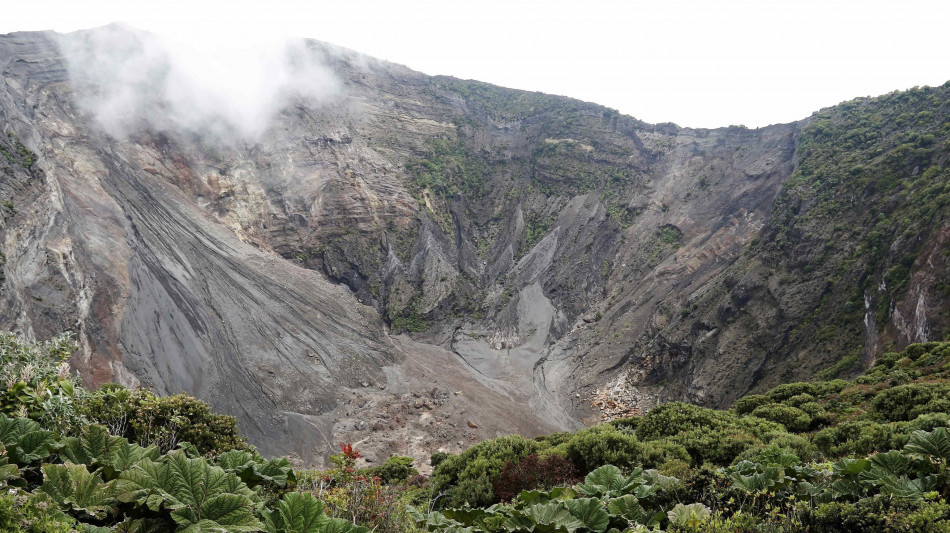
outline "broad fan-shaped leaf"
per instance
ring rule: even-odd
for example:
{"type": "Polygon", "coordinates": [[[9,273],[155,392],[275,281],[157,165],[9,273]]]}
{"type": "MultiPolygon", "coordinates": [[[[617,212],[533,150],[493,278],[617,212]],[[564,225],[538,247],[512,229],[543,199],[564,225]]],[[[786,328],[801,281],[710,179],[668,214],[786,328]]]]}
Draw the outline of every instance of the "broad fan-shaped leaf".
{"type": "Polygon", "coordinates": [[[232,472],[239,476],[248,486],[253,487],[260,484],[272,484],[279,488],[285,487],[289,480],[293,480],[294,476],[292,467],[286,458],[279,458],[268,460],[253,452],[242,450],[233,450],[222,454],[218,457],[217,465],[227,471],[232,472]]]}
{"type": "Polygon", "coordinates": [[[55,440],[52,433],[44,430],[35,421],[25,418],[12,418],[0,417],[0,442],[6,449],[10,462],[23,466],[40,461],[50,455],[50,451],[54,444],[55,440]]]}
{"type": "Polygon", "coordinates": [[[84,427],[80,437],[71,437],[63,440],[63,446],[59,453],[66,461],[76,464],[84,464],[89,465],[98,464],[105,460],[112,440],[117,438],[110,435],[104,426],[98,425],[89,425],[84,427]]]}
{"type": "Polygon", "coordinates": [[[23,434],[19,438],[16,446],[12,449],[16,453],[11,453],[11,457],[17,464],[27,464],[42,460],[50,455],[50,450],[54,443],[53,434],[44,430],[40,430],[23,434]]]}
{"type": "Polygon", "coordinates": [[[648,527],[653,527],[658,525],[665,515],[661,512],[649,512],[641,505],[636,497],[632,495],[625,495],[618,498],[611,499],[608,503],[608,509],[610,514],[621,517],[629,522],[644,525],[648,527]]]}
{"type": "Polygon", "coordinates": [[[310,493],[291,492],[285,495],[277,504],[275,510],[262,512],[263,519],[267,533],[319,533],[328,519],[324,512],[324,503],[318,500],[310,493]]]}
{"type": "Polygon", "coordinates": [[[136,444],[130,444],[125,438],[116,440],[111,447],[102,467],[103,476],[107,479],[111,479],[144,459],[156,461],[161,457],[161,452],[156,446],[143,447],[136,444]]]}
{"type": "Polygon", "coordinates": [[[478,521],[483,519],[490,514],[487,510],[478,508],[462,508],[460,509],[450,509],[443,511],[443,515],[447,518],[454,520],[464,526],[473,526],[478,521]]]}
{"type": "Polygon", "coordinates": [[[446,517],[441,512],[431,512],[426,515],[410,510],[410,515],[418,526],[422,527],[429,531],[437,531],[441,532],[456,531],[460,531],[463,526],[459,523],[446,517]]]}
{"type": "Polygon", "coordinates": [[[320,533],[368,533],[372,530],[368,528],[356,525],[343,519],[337,518],[331,518],[323,526],[320,533]]]}
{"type": "Polygon", "coordinates": [[[44,464],[42,468],[44,480],[41,490],[62,507],[95,518],[101,518],[115,511],[114,489],[111,483],[105,483],[96,475],[91,473],[82,465],[67,464],[63,465],[44,464]]]}
{"type": "Polygon", "coordinates": [[[939,427],[930,432],[920,430],[913,432],[908,443],[903,450],[915,457],[927,460],[939,459],[946,463],[950,460],[950,429],[943,427],[939,427]]]}
{"type": "Polygon", "coordinates": [[[8,448],[15,443],[20,436],[24,434],[42,430],[40,425],[34,421],[26,418],[9,418],[0,416],[0,443],[4,444],[8,448]]]}
{"type": "Polygon", "coordinates": [[[870,458],[871,464],[871,468],[861,474],[862,479],[870,473],[881,471],[898,477],[906,474],[910,471],[911,461],[907,456],[896,450],[892,450],[885,453],[879,453],[874,455],[870,458]]]}
{"type": "Polygon", "coordinates": [[[581,521],[585,528],[596,533],[600,533],[606,530],[609,523],[609,515],[604,509],[601,501],[596,498],[586,498],[580,499],[568,500],[564,502],[571,515],[581,521]]]}
{"type": "Polygon", "coordinates": [[[584,526],[584,523],[572,515],[562,502],[551,502],[551,503],[535,505],[527,509],[524,515],[534,521],[535,525],[535,531],[542,531],[550,529],[548,528],[539,528],[539,526],[552,526],[557,529],[563,529],[570,533],[584,526]]]}
{"type": "Polygon", "coordinates": [[[19,468],[14,464],[9,464],[7,452],[3,444],[0,444],[0,482],[6,482],[19,477],[19,468]]]}
{"type": "Polygon", "coordinates": [[[154,511],[164,510],[171,511],[171,517],[178,525],[177,531],[201,532],[206,531],[258,531],[264,526],[253,514],[256,494],[232,473],[208,464],[204,458],[188,458],[184,451],[177,450],[167,455],[161,463],[145,459],[140,461],[119,476],[116,485],[119,500],[145,506],[154,511]]]}
{"type": "Polygon", "coordinates": [[[872,466],[868,459],[854,459],[846,458],[839,461],[833,465],[833,470],[836,475],[844,477],[854,476],[855,477],[872,466]]]}
{"type": "Polygon", "coordinates": [[[695,503],[687,505],[677,503],[667,514],[671,525],[695,529],[699,527],[705,520],[711,516],[711,510],[701,503],[695,503]]]}
{"type": "Polygon", "coordinates": [[[140,506],[144,506],[153,511],[158,511],[162,509],[176,509],[184,505],[172,495],[181,491],[181,481],[167,465],[161,462],[144,459],[120,475],[116,482],[116,496],[119,501],[135,503],[140,506]]]}
{"type": "Polygon", "coordinates": [[[671,488],[680,484],[680,480],[676,477],[663,475],[654,469],[648,469],[650,470],[643,471],[640,477],[642,478],[642,482],[648,485],[656,487],[659,490],[663,490],[671,488]]]}
{"type": "Polygon", "coordinates": [[[612,465],[604,465],[591,472],[585,477],[585,481],[575,487],[580,494],[587,496],[599,497],[604,496],[618,496],[634,487],[639,479],[639,474],[643,471],[637,470],[632,476],[628,477],[623,475],[619,468],[612,465]]]}
{"type": "Polygon", "coordinates": [[[178,525],[177,531],[183,533],[216,532],[248,532],[261,531],[264,527],[254,516],[253,507],[247,498],[241,495],[224,493],[213,496],[204,501],[197,507],[187,506],[172,511],[171,516],[178,525]]]}

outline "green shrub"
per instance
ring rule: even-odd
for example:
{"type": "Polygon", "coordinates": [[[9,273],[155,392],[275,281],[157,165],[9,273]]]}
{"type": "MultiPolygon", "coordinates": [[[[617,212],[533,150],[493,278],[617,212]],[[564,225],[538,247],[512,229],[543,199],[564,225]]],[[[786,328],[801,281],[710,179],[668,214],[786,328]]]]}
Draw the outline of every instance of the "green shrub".
{"type": "Polygon", "coordinates": [[[671,461],[682,461],[687,462],[691,459],[690,454],[685,447],[677,443],[669,441],[663,440],[650,441],[641,443],[640,458],[640,465],[644,468],[657,468],[671,461]]]}
{"type": "Polygon", "coordinates": [[[833,417],[822,405],[816,402],[807,402],[798,406],[799,409],[808,414],[811,419],[810,429],[814,429],[826,426],[832,423],[833,417]]]}
{"type": "Polygon", "coordinates": [[[573,437],[573,433],[567,432],[560,432],[536,437],[534,440],[553,447],[558,446],[569,441],[573,437]]]}
{"type": "Polygon", "coordinates": [[[740,418],[736,423],[736,427],[747,431],[756,437],[762,439],[767,435],[778,433],[787,434],[785,426],[781,424],[755,416],[747,415],[740,418]]]}
{"type": "Polygon", "coordinates": [[[610,422],[609,423],[618,429],[625,432],[630,433],[634,433],[640,423],[642,418],[638,416],[636,417],[632,417],[616,419],[610,422]]]}
{"type": "Polygon", "coordinates": [[[434,468],[439,467],[437,466],[453,455],[446,452],[437,451],[433,453],[430,457],[430,466],[434,468]]]}
{"type": "Polygon", "coordinates": [[[512,435],[478,443],[460,454],[447,457],[435,468],[432,477],[433,490],[436,494],[444,492],[443,505],[460,506],[466,503],[475,506],[486,506],[496,502],[492,486],[497,479],[506,463],[519,461],[530,454],[536,453],[543,448],[542,444],[517,435],[512,435]]]}
{"type": "Polygon", "coordinates": [[[836,426],[824,429],[815,434],[812,440],[818,448],[828,456],[837,457],[848,455],[866,455],[876,451],[883,451],[890,448],[890,444],[896,429],[890,425],[865,420],[859,421],[846,422],[836,426]]]}
{"type": "Polygon", "coordinates": [[[773,403],[773,401],[770,397],[763,395],[749,395],[741,398],[736,401],[733,406],[736,414],[741,416],[752,412],[756,408],[762,405],[773,403]]]}
{"type": "Polygon", "coordinates": [[[656,407],[643,416],[636,430],[636,436],[642,441],[652,440],[662,437],[672,436],[685,431],[708,429],[734,424],[736,420],[735,416],[727,412],[714,410],[680,402],[671,402],[656,407]]]}
{"type": "Polygon", "coordinates": [[[904,429],[908,434],[918,430],[931,431],[938,427],[945,427],[950,426],[950,411],[946,412],[921,414],[913,420],[907,423],[904,429]]]}
{"type": "Polygon", "coordinates": [[[815,383],[805,382],[792,383],[780,385],[772,389],[765,394],[775,401],[784,401],[794,396],[802,394],[808,394],[814,396],[819,394],[819,388],[815,383]]]}
{"type": "Polygon", "coordinates": [[[816,403],[816,398],[811,394],[806,393],[802,393],[791,397],[782,402],[784,404],[790,406],[799,408],[803,405],[809,403],[816,403]]]}
{"type": "Polygon", "coordinates": [[[565,455],[575,466],[580,474],[586,474],[599,467],[610,464],[628,471],[642,463],[643,445],[634,435],[627,434],[608,424],[603,424],[580,431],[565,445],[565,455]]]}
{"type": "Polygon", "coordinates": [[[850,385],[850,382],[842,379],[835,379],[830,381],[817,383],[820,395],[824,395],[837,394],[850,385]]]}
{"type": "Polygon", "coordinates": [[[912,419],[915,419],[921,415],[930,414],[950,413],[950,398],[939,396],[933,398],[924,405],[919,405],[911,409],[908,416],[912,419]]]}
{"type": "Polygon", "coordinates": [[[948,393],[948,387],[929,384],[915,383],[893,387],[880,392],[871,401],[873,412],[882,419],[888,421],[906,421],[916,417],[911,415],[916,409],[924,406],[936,397],[945,398],[948,393]]]}
{"type": "Polygon", "coordinates": [[[766,444],[762,443],[750,448],[736,456],[732,464],[735,465],[745,461],[750,461],[762,465],[766,465],[773,464],[777,457],[788,458],[788,462],[792,462],[791,458],[794,457],[794,464],[800,463],[801,459],[794,449],[781,446],[777,444],[766,444]]]}
{"type": "Polygon", "coordinates": [[[381,482],[387,484],[398,484],[419,473],[413,466],[413,460],[411,457],[399,456],[392,456],[382,465],[368,469],[369,473],[380,478],[381,482]]]}
{"type": "Polygon", "coordinates": [[[75,520],[64,514],[50,498],[41,492],[37,494],[31,494],[15,489],[0,491],[0,531],[7,533],[75,533],[75,520]]]}
{"type": "Polygon", "coordinates": [[[807,431],[812,421],[810,416],[803,410],[793,407],[781,404],[771,404],[758,407],[752,413],[752,415],[781,424],[786,427],[789,431],[796,432],[800,432],[807,431]]]}
{"type": "Polygon", "coordinates": [[[213,413],[207,403],[185,394],[162,397],[144,389],[131,390],[115,385],[99,388],[83,400],[79,411],[89,420],[106,426],[112,433],[144,446],[154,445],[164,452],[174,449],[180,442],[187,442],[195,446],[200,454],[216,455],[232,449],[247,449],[246,441],[239,435],[234,417],[213,413]]]}
{"type": "Polygon", "coordinates": [[[766,435],[762,440],[770,445],[789,450],[804,461],[817,461],[822,459],[822,454],[818,447],[809,439],[803,436],[789,433],[784,432],[777,432],[766,435]]]}
{"type": "Polygon", "coordinates": [[[688,452],[694,466],[709,463],[720,466],[726,466],[732,463],[733,459],[746,450],[761,443],[755,436],[746,431],[734,427],[732,428],[718,428],[706,430],[697,430],[685,432],[670,438],[670,440],[683,446],[688,452]]]}

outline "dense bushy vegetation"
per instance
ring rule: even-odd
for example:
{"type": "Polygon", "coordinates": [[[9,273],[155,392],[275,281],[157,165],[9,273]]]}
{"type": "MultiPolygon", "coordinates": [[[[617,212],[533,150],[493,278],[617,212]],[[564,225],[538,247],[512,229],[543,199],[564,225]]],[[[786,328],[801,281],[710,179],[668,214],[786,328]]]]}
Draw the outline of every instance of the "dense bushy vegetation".
{"type": "Polygon", "coordinates": [[[729,411],[714,410],[677,402],[661,405],[643,416],[621,419],[572,433],[559,433],[532,439],[512,435],[479,443],[458,455],[434,454],[432,478],[420,477],[408,457],[394,457],[374,468],[356,468],[360,453],[348,444],[332,457],[333,469],[295,472],[286,459],[264,459],[239,436],[232,418],[212,413],[204,403],[184,395],[165,397],[112,385],[88,392],[69,372],[65,361],[75,347],[67,335],[44,343],[29,343],[11,334],[1,334],[0,351],[0,530],[29,532],[180,531],[356,532],[361,531],[555,532],[668,531],[950,531],[950,428],[950,342],[912,345],[900,353],[885,353],[867,373],[856,379],[783,384],[763,394],[743,397],[729,411]]]}
{"type": "Polygon", "coordinates": [[[75,347],[67,335],[44,343],[29,343],[13,334],[0,334],[0,530],[6,532],[206,532],[365,532],[370,530],[335,516],[313,493],[296,491],[296,475],[287,459],[264,459],[244,442],[236,430],[234,418],[212,413],[205,403],[184,395],[160,397],[143,390],[130,390],[114,385],[88,392],[69,374],[66,360],[75,347]]]}
{"type": "Polygon", "coordinates": [[[743,397],[727,412],[676,402],[664,404],[639,417],[620,419],[571,434],[557,434],[532,440],[510,437],[481,442],[458,456],[447,457],[436,467],[431,484],[442,495],[443,512],[416,516],[419,524],[431,531],[607,531],[613,529],[666,527],[671,531],[853,531],[950,530],[950,481],[947,469],[950,452],[948,401],[950,389],[950,342],[912,345],[900,353],[885,353],[867,373],[853,381],[838,380],[780,385],[764,394],[743,397]],[[572,488],[553,488],[540,483],[529,487],[535,468],[515,468],[521,461],[560,457],[588,479],[572,488]],[[511,493],[492,492],[492,486],[529,488],[507,504],[511,493]],[[620,488],[596,492],[591,484],[620,488]],[[511,478],[511,473],[520,471],[524,479],[511,478]],[[595,481],[605,476],[612,481],[595,481]]]}

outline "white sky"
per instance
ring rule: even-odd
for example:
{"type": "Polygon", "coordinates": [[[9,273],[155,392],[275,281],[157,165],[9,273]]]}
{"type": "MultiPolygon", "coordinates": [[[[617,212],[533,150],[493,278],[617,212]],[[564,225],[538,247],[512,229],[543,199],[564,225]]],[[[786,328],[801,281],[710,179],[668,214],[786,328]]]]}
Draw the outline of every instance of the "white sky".
{"type": "Polygon", "coordinates": [[[226,1],[174,0],[28,0],[3,9],[0,32],[51,29],[64,32],[121,21],[146,30],[183,39],[195,47],[234,37],[246,44],[277,37],[309,37],[341,45],[430,74],[446,74],[511,87],[570,96],[603,104],[649,122],[675,122],[683,126],[712,127],[741,124],[753,127],[800,119],[821,108],[858,96],[876,95],[917,85],[941,85],[950,78],[949,0],[705,0],[541,0],[335,0],[230,0],[226,1]]]}

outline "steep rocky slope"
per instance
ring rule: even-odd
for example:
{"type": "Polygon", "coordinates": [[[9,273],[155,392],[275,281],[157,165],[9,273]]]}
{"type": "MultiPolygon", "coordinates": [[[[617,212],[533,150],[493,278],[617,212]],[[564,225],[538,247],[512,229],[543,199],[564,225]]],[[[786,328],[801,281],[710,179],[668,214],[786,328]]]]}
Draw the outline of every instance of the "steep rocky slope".
{"type": "Polygon", "coordinates": [[[289,100],[258,140],[228,141],[146,120],[125,135],[110,135],[83,104],[88,85],[64,52],[91,33],[66,36],[31,32],[0,37],[0,146],[3,258],[1,326],[41,337],[72,328],[84,348],[74,365],[88,381],[140,383],[168,393],[187,391],[238,417],[253,441],[271,453],[293,453],[314,462],[337,441],[360,441],[367,454],[427,453],[512,431],[535,433],[572,428],[594,414],[587,399],[594,389],[609,387],[618,399],[640,409],[673,397],[718,406],[756,387],[864,366],[886,345],[940,338],[947,331],[947,86],[846,103],[798,123],[757,129],[696,130],[644,123],[594,104],[419,73],[319,43],[308,43],[309,60],[327,65],[343,90],[324,101],[289,100]]]}

